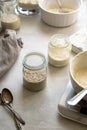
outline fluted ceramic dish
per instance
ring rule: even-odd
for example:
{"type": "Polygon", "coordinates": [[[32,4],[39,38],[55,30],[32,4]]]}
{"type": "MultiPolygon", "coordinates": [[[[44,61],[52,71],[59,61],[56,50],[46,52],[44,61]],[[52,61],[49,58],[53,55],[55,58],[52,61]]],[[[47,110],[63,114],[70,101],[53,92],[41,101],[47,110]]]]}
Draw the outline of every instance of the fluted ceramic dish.
{"type": "Polygon", "coordinates": [[[77,21],[78,17],[79,14],[83,5],[83,4],[82,0],[60,0],[62,3],[62,7],[66,8],[68,7],[73,9],[74,10],[67,12],[69,13],[57,12],[53,12],[48,9],[52,9],[54,8],[59,9],[58,5],[56,0],[48,0],[50,1],[46,0],[39,0],[39,6],[41,10],[41,17],[43,21],[49,25],[57,27],[62,27],[69,26],[73,24],[77,21]]]}

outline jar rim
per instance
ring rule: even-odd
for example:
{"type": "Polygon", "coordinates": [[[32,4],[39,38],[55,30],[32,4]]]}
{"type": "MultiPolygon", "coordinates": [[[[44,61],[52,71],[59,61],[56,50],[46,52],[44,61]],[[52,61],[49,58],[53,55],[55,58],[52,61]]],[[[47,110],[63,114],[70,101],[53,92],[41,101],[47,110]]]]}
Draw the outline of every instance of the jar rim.
{"type": "MultiPolygon", "coordinates": [[[[44,68],[46,65],[46,61],[45,57],[42,53],[36,52],[30,52],[32,53],[27,53],[29,54],[25,55],[23,62],[23,66],[28,69],[34,70],[38,70],[44,68]],[[37,56],[35,57],[39,58],[38,62],[41,61],[41,63],[37,65],[35,63],[30,65],[29,65],[27,61],[29,57],[32,58],[33,56],[37,56]]],[[[32,60],[31,58],[30,60],[32,60]]],[[[31,62],[32,64],[32,61],[31,62]]],[[[34,62],[35,62],[35,61],[34,60],[34,62]]]]}
{"type": "Polygon", "coordinates": [[[54,41],[58,39],[56,38],[58,38],[65,41],[63,45],[64,46],[58,46],[60,48],[65,48],[69,45],[68,36],[64,34],[54,34],[51,38],[49,42],[49,44],[53,47],[57,47],[57,45],[54,43],[57,41],[54,41]]]}

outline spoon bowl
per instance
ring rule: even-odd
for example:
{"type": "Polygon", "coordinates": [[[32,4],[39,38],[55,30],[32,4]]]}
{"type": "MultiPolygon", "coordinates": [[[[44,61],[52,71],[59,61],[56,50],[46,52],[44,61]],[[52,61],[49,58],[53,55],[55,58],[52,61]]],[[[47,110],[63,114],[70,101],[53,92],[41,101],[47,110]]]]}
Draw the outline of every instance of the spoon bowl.
{"type": "Polygon", "coordinates": [[[5,87],[2,91],[1,97],[4,103],[9,104],[13,102],[13,96],[11,92],[6,88],[5,87]]]}

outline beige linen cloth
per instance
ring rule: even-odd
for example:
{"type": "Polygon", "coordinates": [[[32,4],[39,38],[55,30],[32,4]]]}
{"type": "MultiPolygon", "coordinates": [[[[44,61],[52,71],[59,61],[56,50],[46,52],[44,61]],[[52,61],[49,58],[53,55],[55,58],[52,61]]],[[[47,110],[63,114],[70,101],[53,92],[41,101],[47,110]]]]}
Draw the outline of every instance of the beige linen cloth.
{"type": "Polygon", "coordinates": [[[23,44],[21,40],[21,38],[17,38],[16,31],[12,30],[6,30],[4,34],[0,37],[0,78],[11,68],[16,61],[19,54],[20,50],[21,49],[23,44]]]}

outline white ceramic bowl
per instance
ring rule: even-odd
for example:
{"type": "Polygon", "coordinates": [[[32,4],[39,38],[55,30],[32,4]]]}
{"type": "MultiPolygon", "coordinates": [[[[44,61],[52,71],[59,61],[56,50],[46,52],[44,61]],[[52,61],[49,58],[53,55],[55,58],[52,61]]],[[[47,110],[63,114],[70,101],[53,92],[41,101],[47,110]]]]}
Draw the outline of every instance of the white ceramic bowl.
{"type": "MultiPolygon", "coordinates": [[[[82,89],[87,88],[87,51],[83,51],[85,52],[80,52],[80,53],[76,55],[70,64],[70,76],[72,85],[76,93],[80,92],[82,89]]],[[[85,98],[87,101],[87,94],[85,98]]]]}
{"type": "Polygon", "coordinates": [[[62,1],[63,5],[62,3],[63,7],[68,7],[72,8],[70,7],[74,8],[74,10],[67,13],[60,13],[56,12],[56,13],[49,11],[48,8],[58,8],[58,6],[56,0],[39,0],[39,6],[41,10],[41,17],[43,21],[49,25],[57,27],[63,27],[71,25],[77,21],[79,12],[80,12],[81,8],[83,4],[81,3],[83,3],[82,0],[59,0],[62,1]]]}

